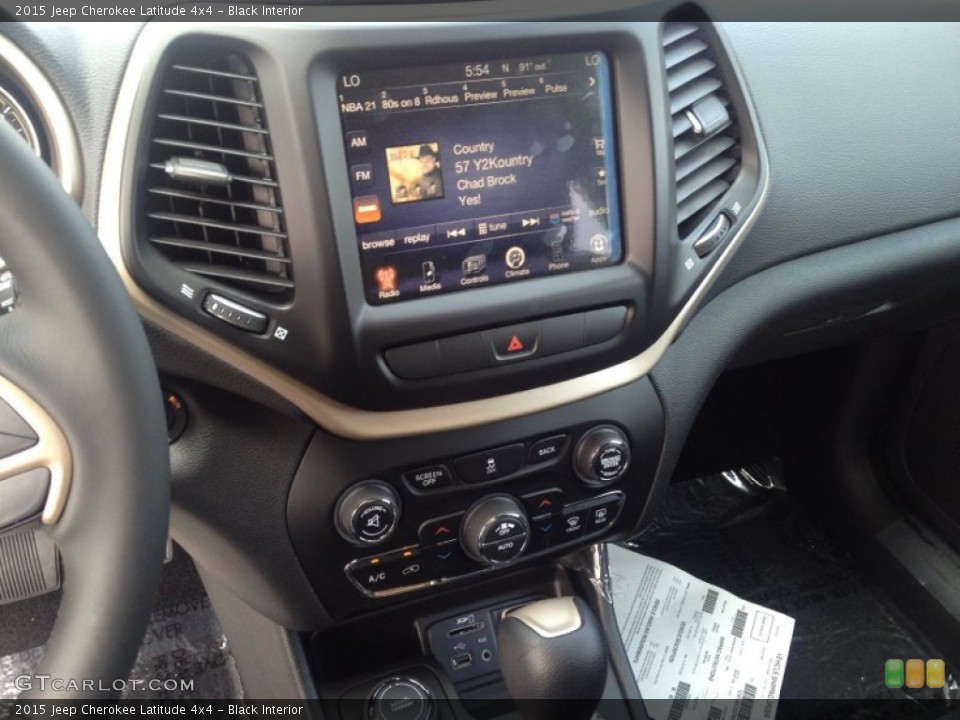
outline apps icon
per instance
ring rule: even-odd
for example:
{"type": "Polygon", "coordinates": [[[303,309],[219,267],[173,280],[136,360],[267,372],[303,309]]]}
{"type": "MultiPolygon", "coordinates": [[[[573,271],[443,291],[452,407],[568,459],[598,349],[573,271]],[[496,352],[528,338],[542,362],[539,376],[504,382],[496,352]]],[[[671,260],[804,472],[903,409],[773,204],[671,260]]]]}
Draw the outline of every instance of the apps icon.
{"type": "Polygon", "coordinates": [[[422,263],[422,274],[423,282],[430,284],[436,282],[436,271],[434,263],[431,261],[426,261],[422,263]]]}
{"type": "Polygon", "coordinates": [[[378,267],[375,271],[374,276],[380,293],[393,293],[398,291],[398,273],[394,266],[387,265],[378,267]]]}
{"type": "Polygon", "coordinates": [[[606,235],[599,233],[590,238],[590,248],[591,252],[597,255],[604,255],[609,254],[609,241],[606,235]]]}
{"type": "Polygon", "coordinates": [[[515,246],[508,249],[505,256],[505,261],[508,267],[513,270],[519,269],[524,265],[526,258],[524,250],[520,246],[515,246]]]}
{"type": "Polygon", "coordinates": [[[466,257],[462,262],[462,272],[464,276],[478,275],[486,269],[486,259],[485,255],[474,255],[466,257]]]}

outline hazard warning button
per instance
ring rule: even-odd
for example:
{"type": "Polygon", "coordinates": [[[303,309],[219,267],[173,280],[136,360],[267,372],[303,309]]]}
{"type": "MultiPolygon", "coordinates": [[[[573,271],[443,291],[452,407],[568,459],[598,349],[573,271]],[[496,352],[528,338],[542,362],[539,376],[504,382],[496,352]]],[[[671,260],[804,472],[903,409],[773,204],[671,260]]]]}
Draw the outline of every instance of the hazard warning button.
{"type": "Polygon", "coordinates": [[[493,352],[493,356],[497,362],[507,362],[520,359],[528,359],[537,355],[540,349],[540,322],[535,322],[504,327],[491,330],[485,332],[486,339],[493,352]]]}

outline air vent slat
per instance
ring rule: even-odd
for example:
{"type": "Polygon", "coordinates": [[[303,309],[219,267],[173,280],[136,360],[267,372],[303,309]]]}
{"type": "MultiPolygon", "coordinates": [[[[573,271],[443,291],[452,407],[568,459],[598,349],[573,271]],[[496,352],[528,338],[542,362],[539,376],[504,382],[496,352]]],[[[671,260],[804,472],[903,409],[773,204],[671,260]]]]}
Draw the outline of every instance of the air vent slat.
{"type": "Polygon", "coordinates": [[[677,203],[682,203],[698,190],[722,175],[733,166],[735,161],[731,158],[722,157],[712,160],[698,168],[677,184],[677,203]]]}
{"type": "Polygon", "coordinates": [[[223,78],[250,82],[253,83],[259,82],[256,76],[206,68],[179,64],[174,64],[172,69],[184,72],[194,73],[223,78]]]}
{"type": "Polygon", "coordinates": [[[718,63],[712,37],[704,23],[666,23],[663,30],[665,79],[673,140],[675,189],[677,206],[677,227],[680,240],[686,239],[717,210],[717,203],[730,188],[740,169],[741,157],[736,114],[731,107],[722,71],[718,63]],[[729,113],[729,121],[723,117],[723,110],[718,101],[729,113]]]}
{"type": "Polygon", "coordinates": [[[701,57],[686,62],[679,66],[668,74],[668,90],[672,93],[687,84],[705,75],[715,69],[716,65],[708,59],[701,57]]]}
{"type": "Polygon", "coordinates": [[[665,24],[664,31],[664,46],[667,47],[699,31],[698,25],[690,23],[673,22],[665,24]]]}
{"type": "Polygon", "coordinates": [[[188,141],[179,139],[163,138],[154,138],[153,142],[160,145],[182,148],[197,152],[219,153],[241,157],[269,161],[274,159],[271,155],[259,152],[220,147],[213,145],[188,141]]]}
{"type": "Polygon", "coordinates": [[[208,279],[211,285],[231,286],[249,295],[282,302],[291,300],[294,287],[292,263],[265,107],[250,59],[221,45],[199,43],[180,48],[175,59],[161,71],[160,85],[155,94],[156,110],[148,148],[147,171],[141,190],[145,234],[142,239],[179,269],[208,279]]]}
{"type": "Polygon", "coordinates": [[[668,72],[683,62],[698,55],[707,49],[707,45],[701,40],[695,38],[691,38],[668,48],[665,52],[665,65],[668,72]]]}
{"type": "Polygon", "coordinates": [[[234,232],[285,238],[287,234],[258,226],[247,226],[236,223],[218,221],[197,217],[160,212],[147,213],[149,218],[177,223],[184,223],[234,232]]]}
{"type": "Polygon", "coordinates": [[[163,113],[157,116],[159,119],[177,122],[196,124],[226,130],[265,135],[268,131],[264,128],[239,124],[223,122],[215,120],[163,113]]]}
{"type": "Polygon", "coordinates": [[[206,252],[267,261],[272,261],[289,264],[291,259],[265,251],[234,247],[172,237],[151,237],[150,242],[159,245],[181,248],[206,252]]]}
{"type": "Polygon", "coordinates": [[[730,188],[730,183],[722,180],[716,180],[678,205],[677,218],[678,224],[684,223],[694,216],[700,211],[709,206],[722,196],[730,188]]]}
{"type": "Polygon", "coordinates": [[[263,104],[256,101],[232,97],[216,95],[205,93],[165,88],[163,92],[167,94],[199,100],[232,104],[248,107],[263,108],[263,104]]]}
{"type": "Polygon", "coordinates": [[[168,197],[227,206],[231,206],[263,212],[282,213],[282,208],[276,206],[247,202],[243,202],[216,197],[202,193],[185,190],[163,187],[150,187],[147,192],[168,197]]]}
{"type": "MultiPolygon", "coordinates": [[[[276,181],[261,177],[242,176],[238,175],[232,175],[232,180],[244,183],[263,186],[271,188],[277,188],[278,184],[276,181]]],[[[161,163],[151,163],[150,167],[154,169],[165,171],[165,164],[161,163]]]]}
{"type": "Polygon", "coordinates": [[[219,265],[209,265],[182,263],[179,267],[189,273],[222,280],[230,280],[245,284],[260,286],[291,289],[295,286],[291,280],[280,277],[274,277],[269,275],[240,270],[232,267],[219,265]]]}
{"type": "Polygon", "coordinates": [[[699,168],[734,145],[733,137],[721,136],[700,144],[691,152],[682,157],[678,157],[676,163],[676,177],[678,184],[699,168]]]}
{"type": "Polygon", "coordinates": [[[671,103],[670,110],[671,114],[675,114],[691,106],[711,93],[722,87],[722,81],[714,77],[703,77],[682,87],[677,93],[671,96],[671,103]]]}

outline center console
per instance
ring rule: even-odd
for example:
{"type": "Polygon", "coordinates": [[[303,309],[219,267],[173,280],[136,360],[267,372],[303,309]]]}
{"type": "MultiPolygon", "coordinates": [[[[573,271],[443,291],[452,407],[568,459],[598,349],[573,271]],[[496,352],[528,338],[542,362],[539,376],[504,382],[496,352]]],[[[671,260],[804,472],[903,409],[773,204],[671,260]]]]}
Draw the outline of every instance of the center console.
{"type": "MultiPolygon", "coordinates": [[[[299,621],[302,627],[323,627],[333,647],[345,642],[360,658],[399,625],[422,627],[420,644],[384,661],[384,675],[361,687],[381,700],[451,681],[459,693],[497,663],[491,636],[473,621],[462,634],[455,622],[475,610],[490,620],[516,600],[570,590],[540,577],[555,561],[601,541],[626,538],[640,530],[653,493],[666,434],[666,418],[649,373],[691,316],[745,232],[762,197],[765,169],[749,106],[722,43],[709,23],[599,23],[291,26],[280,29],[211,24],[200,37],[176,27],[145,29],[137,66],[153,83],[125,82],[117,112],[154,119],[122,155],[125,176],[142,178],[123,199],[119,222],[105,212],[100,232],[113,237],[143,311],[152,321],[198,345],[293,405],[318,425],[280,507],[277,530],[323,610],[299,621]],[[399,689],[387,671],[426,649],[434,669],[399,689]],[[237,147],[208,153],[211,122],[221,138],[239,133],[237,147]],[[207,73],[210,87],[170,86],[183,73],[207,73]],[[239,86],[245,94],[230,112],[216,103],[239,86]],[[209,251],[221,230],[240,237],[233,246],[209,251]],[[185,116],[206,101],[217,109],[200,120],[185,116]],[[179,122],[192,126],[187,140],[171,138],[179,122]],[[194,201],[204,210],[191,221],[185,214],[194,201]],[[234,217],[210,220],[226,204],[234,217]],[[362,641],[336,635],[351,627],[362,641]],[[193,221],[204,235],[184,235],[193,221]]],[[[337,693],[354,682],[347,670],[337,693]]],[[[250,557],[251,568],[272,558],[250,557]]],[[[335,658],[324,672],[340,673],[335,658]]]]}

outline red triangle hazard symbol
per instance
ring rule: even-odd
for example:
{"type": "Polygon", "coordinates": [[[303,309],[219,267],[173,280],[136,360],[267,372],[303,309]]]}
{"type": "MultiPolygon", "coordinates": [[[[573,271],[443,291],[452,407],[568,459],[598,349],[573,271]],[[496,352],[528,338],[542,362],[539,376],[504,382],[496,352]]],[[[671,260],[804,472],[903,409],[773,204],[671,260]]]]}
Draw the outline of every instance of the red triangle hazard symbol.
{"type": "Polygon", "coordinates": [[[507,352],[516,352],[524,350],[524,346],[518,336],[514,335],[511,340],[507,348],[507,352]]]}

